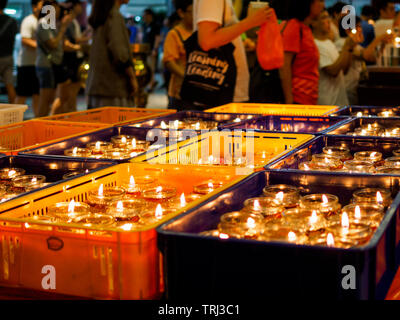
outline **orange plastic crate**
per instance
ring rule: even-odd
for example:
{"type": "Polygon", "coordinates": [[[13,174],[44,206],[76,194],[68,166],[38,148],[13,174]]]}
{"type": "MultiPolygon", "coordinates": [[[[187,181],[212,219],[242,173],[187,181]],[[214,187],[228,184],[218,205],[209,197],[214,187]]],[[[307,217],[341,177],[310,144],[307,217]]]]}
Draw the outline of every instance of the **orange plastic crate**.
{"type": "Polygon", "coordinates": [[[76,135],[97,130],[106,127],[104,124],[90,124],[68,123],[54,121],[30,120],[0,127],[0,152],[9,155],[15,155],[22,151],[33,147],[37,147],[56,142],[63,139],[72,137],[76,135]]]}
{"type": "Polygon", "coordinates": [[[174,113],[176,113],[176,110],[168,109],[158,109],[136,108],[110,107],[102,107],[104,108],[91,109],[91,110],[68,113],[52,116],[41,118],[43,120],[63,121],[68,122],[91,123],[101,123],[107,125],[114,125],[134,123],[149,119],[174,113]]]}
{"type": "Polygon", "coordinates": [[[161,258],[157,246],[157,236],[155,228],[173,217],[198,205],[219,192],[228,188],[246,177],[237,176],[233,167],[213,167],[203,168],[195,166],[133,164],[125,163],[95,172],[68,182],[51,187],[0,205],[0,285],[19,287],[76,296],[106,299],[152,299],[159,298],[163,291],[161,258]],[[132,231],[114,228],[89,227],[67,224],[45,224],[28,220],[31,216],[44,214],[50,205],[63,201],[85,201],[89,190],[97,190],[101,183],[105,186],[118,185],[128,179],[130,175],[151,175],[157,178],[157,183],[172,185],[178,189],[178,195],[183,192],[187,194],[192,192],[193,186],[209,179],[220,179],[226,182],[223,187],[191,203],[173,215],[169,215],[153,225],[132,231]],[[42,272],[43,266],[53,266],[56,271],[56,288],[52,290],[43,290],[42,279],[46,276],[42,272]]]}
{"type": "Polygon", "coordinates": [[[206,110],[206,112],[231,113],[245,113],[252,114],[275,115],[305,116],[326,116],[331,114],[339,110],[339,106],[313,105],[300,105],[278,104],[269,104],[247,103],[232,103],[226,105],[206,110]]]}

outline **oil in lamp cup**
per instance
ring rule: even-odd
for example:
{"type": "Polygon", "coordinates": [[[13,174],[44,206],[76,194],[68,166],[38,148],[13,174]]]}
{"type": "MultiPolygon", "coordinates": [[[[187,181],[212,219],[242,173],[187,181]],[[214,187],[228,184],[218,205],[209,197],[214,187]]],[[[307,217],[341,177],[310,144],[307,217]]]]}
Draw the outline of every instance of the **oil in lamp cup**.
{"type": "Polygon", "coordinates": [[[396,174],[396,175],[400,174],[400,167],[392,166],[388,165],[384,165],[384,166],[379,167],[376,169],[376,173],[379,174],[396,174]]]}
{"type": "Polygon", "coordinates": [[[111,150],[113,148],[113,144],[109,142],[99,141],[95,142],[93,142],[86,145],[87,149],[89,149],[93,156],[94,155],[100,155],[107,151],[111,150]]]}
{"type": "Polygon", "coordinates": [[[127,197],[137,197],[141,196],[143,190],[147,188],[148,190],[155,181],[155,179],[150,176],[130,176],[129,182],[124,182],[122,185],[126,192],[127,197]]]}
{"type": "Polygon", "coordinates": [[[309,237],[307,242],[306,244],[317,246],[332,247],[344,249],[348,249],[357,246],[359,243],[355,240],[349,240],[345,238],[335,238],[332,233],[329,235],[329,233],[324,233],[316,237],[309,237]],[[329,236],[331,239],[332,240],[329,240],[329,236]]]}
{"type": "Polygon", "coordinates": [[[300,194],[298,189],[294,186],[286,185],[280,184],[282,185],[276,185],[268,186],[263,189],[263,193],[265,197],[269,200],[274,202],[278,205],[280,205],[288,209],[289,208],[297,207],[299,203],[300,198],[300,194]]]}
{"type": "Polygon", "coordinates": [[[168,216],[176,213],[176,209],[172,208],[165,207],[164,205],[152,203],[150,203],[145,206],[140,215],[140,220],[142,224],[148,226],[159,222],[164,218],[168,216]]]}
{"type": "Polygon", "coordinates": [[[23,175],[12,179],[11,184],[12,182],[12,187],[11,187],[13,191],[26,192],[37,189],[42,187],[46,180],[46,177],[42,175],[23,175]]]}
{"type": "Polygon", "coordinates": [[[260,240],[265,241],[283,242],[300,245],[305,243],[308,239],[307,236],[297,229],[287,226],[283,226],[276,224],[266,224],[261,235],[260,240]]]}
{"type": "Polygon", "coordinates": [[[376,188],[366,188],[364,189],[358,190],[353,193],[353,203],[358,204],[365,203],[383,205],[381,206],[387,207],[391,204],[392,200],[390,191],[386,189],[376,188]]]}
{"type": "Polygon", "coordinates": [[[74,147],[75,148],[71,148],[64,151],[64,155],[66,156],[73,157],[88,157],[91,155],[91,151],[90,150],[86,148],[82,148],[74,147]]]}
{"type": "Polygon", "coordinates": [[[199,194],[204,195],[208,194],[214,191],[223,186],[224,183],[221,181],[215,181],[211,180],[194,186],[193,191],[195,194],[199,194]]]}
{"type": "Polygon", "coordinates": [[[280,218],[284,210],[284,207],[276,202],[264,197],[259,197],[257,198],[253,198],[247,199],[244,203],[244,207],[242,210],[243,212],[261,214],[264,216],[264,220],[267,221],[276,219],[280,218]]]}
{"type": "Polygon", "coordinates": [[[354,131],[354,134],[360,136],[383,136],[385,133],[385,129],[381,127],[377,127],[365,125],[360,128],[356,128],[354,131]]]}
{"type": "Polygon", "coordinates": [[[254,153],[254,165],[257,166],[258,166],[266,164],[274,157],[274,153],[269,151],[259,151],[254,153]]]}
{"type": "Polygon", "coordinates": [[[396,167],[400,168],[400,156],[393,156],[395,157],[390,157],[386,159],[385,160],[385,165],[389,166],[396,167]]]}
{"type": "Polygon", "coordinates": [[[71,221],[71,223],[80,224],[87,227],[111,227],[114,221],[112,216],[103,214],[94,213],[94,214],[83,215],[76,218],[71,221]]]}
{"type": "Polygon", "coordinates": [[[185,207],[190,203],[199,199],[203,196],[202,195],[193,193],[186,196],[183,192],[179,197],[172,198],[165,203],[165,207],[171,209],[179,210],[185,207]]]}
{"type": "Polygon", "coordinates": [[[290,209],[285,211],[282,216],[282,223],[286,226],[295,229],[299,230],[307,234],[313,233],[317,232],[318,233],[324,232],[327,225],[325,216],[316,210],[305,209],[299,208],[290,209]]]}
{"type": "Polygon", "coordinates": [[[327,146],[323,148],[323,153],[331,156],[335,156],[339,158],[342,161],[352,160],[353,158],[348,147],[344,146],[327,146]]]}
{"type": "Polygon", "coordinates": [[[361,222],[357,223],[353,221],[349,221],[349,225],[345,227],[341,221],[336,222],[338,223],[331,223],[328,227],[326,232],[332,233],[335,238],[340,241],[349,241],[350,243],[354,241],[354,246],[359,245],[363,245],[369,241],[373,234],[373,229],[367,224],[361,222]]]}
{"type": "Polygon", "coordinates": [[[108,159],[121,160],[126,159],[131,157],[127,150],[119,148],[115,148],[103,152],[103,158],[108,159]]]}
{"type": "Polygon", "coordinates": [[[385,136],[388,137],[400,137],[400,128],[396,127],[392,128],[387,128],[385,131],[385,136]]]}
{"type": "Polygon", "coordinates": [[[96,189],[89,191],[86,203],[88,203],[92,209],[92,212],[97,213],[104,213],[107,211],[107,207],[114,201],[121,200],[125,195],[125,190],[120,187],[102,187],[102,184],[99,189],[96,189]]]}
{"type": "Polygon", "coordinates": [[[219,232],[223,234],[227,234],[229,237],[243,239],[257,239],[262,232],[264,225],[263,221],[264,217],[260,214],[255,213],[239,212],[230,212],[221,216],[220,223],[218,224],[218,228],[219,232]]]}
{"type": "Polygon", "coordinates": [[[344,162],[343,171],[353,173],[373,173],[375,172],[375,168],[374,163],[370,161],[353,160],[349,160],[344,162]]]}
{"type": "Polygon", "coordinates": [[[313,155],[312,160],[308,165],[311,169],[311,170],[324,171],[335,171],[339,170],[343,168],[343,163],[337,156],[333,156],[324,154],[316,154],[318,155],[313,155]]]}
{"type": "MultiPolygon", "coordinates": [[[[358,204],[350,204],[342,208],[342,214],[346,213],[348,216],[350,222],[360,223],[360,222],[368,225],[373,228],[378,228],[384,216],[384,207],[380,205],[367,203],[362,203],[358,204]]],[[[337,216],[337,218],[341,216],[337,216]]]]}
{"type": "Polygon", "coordinates": [[[318,211],[326,217],[330,217],[331,216],[340,213],[341,205],[337,196],[329,194],[310,194],[312,195],[307,195],[301,198],[300,203],[300,208],[303,210],[314,210],[318,211]]]}
{"type": "Polygon", "coordinates": [[[362,151],[354,154],[354,160],[364,161],[368,161],[373,162],[375,166],[379,166],[383,164],[382,160],[383,160],[382,156],[383,157],[382,153],[373,151],[362,151]]]}
{"type": "Polygon", "coordinates": [[[53,205],[48,208],[48,216],[53,218],[57,222],[71,223],[75,219],[82,216],[90,214],[91,210],[90,206],[86,203],[78,202],[70,201],[72,202],[60,202],[53,205]]]}
{"type": "Polygon", "coordinates": [[[177,193],[177,189],[171,186],[167,186],[163,185],[165,186],[160,186],[152,188],[146,189],[142,192],[142,198],[148,201],[157,202],[165,202],[174,197],[176,197],[177,193]]]}
{"type": "Polygon", "coordinates": [[[119,200],[111,202],[107,209],[107,214],[112,216],[116,222],[125,222],[138,223],[140,220],[140,215],[143,210],[145,206],[145,202],[141,200],[135,199],[122,199],[124,200],[119,200]]]}
{"type": "Polygon", "coordinates": [[[124,148],[131,144],[132,143],[132,139],[134,139],[134,137],[127,135],[119,135],[111,137],[111,142],[115,148],[124,148]]]}
{"type": "Polygon", "coordinates": [[[0,183],[8,184],[9,185],[11,183],[12,179],[25,174],[25,170],[21,168],[14,168],[10,167],[12,168],[1,168],[0,171],[0,183]]]}

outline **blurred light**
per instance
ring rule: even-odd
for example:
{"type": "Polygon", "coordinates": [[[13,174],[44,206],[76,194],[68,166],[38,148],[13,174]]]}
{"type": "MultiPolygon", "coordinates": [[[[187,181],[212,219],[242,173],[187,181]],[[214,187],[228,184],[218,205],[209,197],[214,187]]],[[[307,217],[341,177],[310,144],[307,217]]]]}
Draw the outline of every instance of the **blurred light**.
{"type": "Polygon", "coordinates": [[[141,17],[139,16],[135,16],[134,20],[137,22],[140,22],[141,21],[141,17]]]}
{"type": "Polygon", "coordinates": [[[4,13],[8,15],[15,15],[17,12],[17,10],[13,9],[6,8],[5,10],[4,8],[4,13]]]}

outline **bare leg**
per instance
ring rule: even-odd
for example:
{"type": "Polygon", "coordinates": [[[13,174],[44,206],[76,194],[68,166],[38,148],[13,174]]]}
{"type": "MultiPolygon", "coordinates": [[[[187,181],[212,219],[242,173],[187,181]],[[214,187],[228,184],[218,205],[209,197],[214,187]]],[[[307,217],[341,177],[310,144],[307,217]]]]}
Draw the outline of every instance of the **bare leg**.
{"type": "Polygon", "coordinates": [[[68,89],[70,85],[70,82],[68,81],[58,85],[57,90],[58,92],[59,104],[58,108],[54,109],[52,114],[61,114],[67,112],[65,111],[67,100],[68,102],[69,95],[69,91],[68,89]]]}
{"type": "Polygon", "coordinates": [[[25,104],[26,102],[27,97],[25,97],[17,96],[15,100],[15,104],[25,104]]]}
{"type": "Polygon", "coordinates": [[[70,83],[68,90],[69,90],[69,95],[65,110],[67,112],[73,112],[77,111],[77,97],[79,93],[81,87],[81,83],[79,82],[73,82],[75,83],[70,83]]]}
{"type": "Polygon", "coordinates": [[[14,86],[11,84],[7,84],[6,87],[8,96],[8,100],[10,104],[13,104],[16,98],[16,92],[14,86]]]}
{"type": "Polygon", "coordinates": [[[55,96],[56,90],[54,89],[44,88],[40,90],[39,107],[37,116],[40,117],[44,117],[49,115],[51,104],[53,103],[55,96]]]}
{"type": "Polygon", "coordinates": [[[39,100],[40,96],[38,94],[34,94],[36,95],[33,95],[32,100],[32,106],[34,113],[35,116],[37,116],[39,109],[39,100]]]}

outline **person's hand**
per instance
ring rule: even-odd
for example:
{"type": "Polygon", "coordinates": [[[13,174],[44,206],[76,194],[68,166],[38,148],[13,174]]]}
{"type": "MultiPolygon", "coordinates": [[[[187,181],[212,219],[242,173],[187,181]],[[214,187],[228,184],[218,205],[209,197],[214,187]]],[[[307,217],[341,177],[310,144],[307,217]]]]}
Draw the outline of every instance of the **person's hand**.
{"type": "Polygon", "coordinates": [[[71,14],[66,14],[68,15],[65,15],[61,21],[61,25],[63,28],[67,28],[72,22],[74,18],[75,17],[71,14]]]}
{"type": "Polygon", "coordinates": [[[248,19],[249,23],[251,26],[251,28],[254,28],[259,26],[263,24],[275,14],[274,8],[266,7],[261,9],[260,9],[255,12],[247,17],[246,19],[248,19]]]}
{"type": "Polygon", "coordinates": [[[344,45],[345,50],[346,49],[351,50],[357,45],[357,42],[352,38],[354,37],[351,36],[347,37],[344,45]]]}
{"type": "Polygon", "coordinates": [[[244,41],[244,45],[247,52],[252,52],[256,50],[256,45],[255,41],[251,40],[253,39],[247,38],[244,41]]]}

